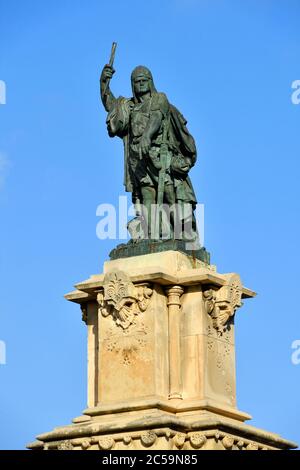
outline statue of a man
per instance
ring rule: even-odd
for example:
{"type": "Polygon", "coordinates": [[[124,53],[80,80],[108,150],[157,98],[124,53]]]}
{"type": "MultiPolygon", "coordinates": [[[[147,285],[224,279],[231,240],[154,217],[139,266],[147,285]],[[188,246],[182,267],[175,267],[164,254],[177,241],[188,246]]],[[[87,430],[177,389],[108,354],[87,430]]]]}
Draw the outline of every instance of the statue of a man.
{"type": "MultiPolygon", "coordinates": [[[[109,83],[115,71],[111,65],[105,65],[101,74],[100,82],[101,100],[108,114],[106,123],[108,132],[111,137],[117,136],[123,139],[125,154],[124,183],[126,190],[132,193],[132,198],[138,217],[147,218],[146,238],[151,237],[151,208],[157,203],[169,206],[188,206],[191,210],[181,212],[179,225],[184,222],[184,212],[189,214],[192,230],[196,235],[196,226],[193,213],[196,203],[196,197],[188,173],[196,161],[196,149],[194,140],[186,128],[186,120],[174,106],[170,104],[165,94],[156,91],[150,70],[143,66],[139,66],[134,69],[131,76],[131,81],[133,97],[127,99],[122,97],[115,98],[110,89],[109,83]],[[140,207],[145,207],[145,217],[140,207]]],[[[172,232],[174,237],[174,226],[177,222],[172,212],[171,218],[172,232]]]]}

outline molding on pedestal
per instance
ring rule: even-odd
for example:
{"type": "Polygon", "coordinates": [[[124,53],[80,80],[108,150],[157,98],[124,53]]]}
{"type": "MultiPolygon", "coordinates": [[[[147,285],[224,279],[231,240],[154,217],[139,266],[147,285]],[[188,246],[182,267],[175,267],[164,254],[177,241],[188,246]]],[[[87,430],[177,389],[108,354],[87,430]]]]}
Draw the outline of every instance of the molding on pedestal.
{"type": "Polygon", "coordinates": [[[227,450],[231,449],[238,450],[270,450],[281,449],[285,450],[298,447],[295,443],[281,438],[280,436],[224,417],[218,417],[211,413],[204,413],[195,417],[186,415],[180,417],[157,411],[154,413],[134,413],[133,415],[121,416],[113,420],[107,417],[105,421],[95,421],[56,428],[52,432],[39,435],[34,443],[30,443],[27,447],[31,449],[81,450],[95,450],[124,449],[124,443],[128,449],[141,450],[147,447],[154,449],[175,450],[179,448],[189,450],[227,450]]]}

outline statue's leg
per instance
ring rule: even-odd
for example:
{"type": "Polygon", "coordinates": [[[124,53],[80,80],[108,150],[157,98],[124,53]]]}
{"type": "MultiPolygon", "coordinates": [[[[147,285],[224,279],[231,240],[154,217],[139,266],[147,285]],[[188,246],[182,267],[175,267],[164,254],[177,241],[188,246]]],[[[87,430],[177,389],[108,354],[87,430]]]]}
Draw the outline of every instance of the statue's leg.
{"type": "Polygon", "coordinates": [[[143,218],[146,225],[146,228],[145,233],[148,233],[148,235],[151,239],[151,215],[152,207],[156,202],[156,191],[154,187],[150,186],[142,186],[141,188],[142,200],[142,204],[143,218]]]}
{"type": "Polygon", "coordinates": [[[165,191],[164,198],[167,204],[171,205],[175,203],[175,193],[173,184],[167,184],[165,187],[165,191]]]}
{"type": "Polygon", "coordinates": [[[188,242],[195,243],[195,244],[199,243],[199,238],[197,228],[196,220],[194,212],[194,208],[192,203],[182,201],[178,201],[182,206],[182,227],[183,239],[188,242]]]}
{"type": "Polygon", "coordinates": [[[132,193],[132,202],[134,206],[135,210],[135,214],[137,217],[141,215],[140,205],[141,203],[140,196],[135,189],[132,193]]]}

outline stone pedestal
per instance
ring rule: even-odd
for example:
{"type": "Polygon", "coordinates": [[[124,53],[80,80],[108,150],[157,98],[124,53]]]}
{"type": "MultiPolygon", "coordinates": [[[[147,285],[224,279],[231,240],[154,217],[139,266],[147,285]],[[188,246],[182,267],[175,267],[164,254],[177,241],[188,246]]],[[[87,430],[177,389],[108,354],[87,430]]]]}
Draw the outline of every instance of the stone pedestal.
{"type": "Polygon", "coordinates": [[[214,267],[177,251],[165,252],[112,260],[104,263],[104,272],[76,285],[76,291],[66,295],[67,300],[80,304],[88,334],[88,407],[80,417],[74,419],[72,424],[38,436],[38,440],[27,447],[34,449],[88,449],[92,450],[157,449],[165,450],[184,449],[233,449],[237,450],[284,449],[293,448],[297,445],[278,436],[243,423],[252,417],[236,408],[234,323],[234,317],[244,298],[252,298],[256,293],[242,286],[238,274],[218,274],[214,267]]]}

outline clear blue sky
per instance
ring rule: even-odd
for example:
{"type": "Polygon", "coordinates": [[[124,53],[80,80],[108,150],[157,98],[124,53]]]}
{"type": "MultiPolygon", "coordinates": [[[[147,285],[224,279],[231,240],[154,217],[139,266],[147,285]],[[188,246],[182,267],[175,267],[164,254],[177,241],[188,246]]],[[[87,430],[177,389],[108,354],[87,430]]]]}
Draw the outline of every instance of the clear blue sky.
{"type": "Polygon", "coordinates": [[[199,201],[205,204],[205,244],[220,272],[238,272],[246,286],[258,292],[256,299],[246,301],[236,318],[237,368],[237,391],[239,408],[253,415],[252,424],[300,442],[300,404],[299,389],[300,365],[293,365],[291,343],[300,337],[299,309],[297,298],[299,279],[300,142],[299,137],[300,107],[291,103],[292,82],[300,78],[300,4],[298,0],[156,0],[149,2],[133,1],[69,0],[0,0],[0,78],[7,84],[7,105],[0,105],[0,271],[1,285],[0,308],[0,340],[5,341],[7,349],[7,365],[0,365],[0,449],[21,449],[38,434],[68,423],[86,407],[86,331],[81,319],[79,307],[64,300],[62,295],[71,290],[74,284],[100,271],[109,251],[117,242],[98,240],[96,236],[96,208],[101,202],[116,203],[122,193],[122,142],[107,138],[104,114],[98,98],[98,77],[102,67],[108,61],[112,40],[118,43],[112,87],[116,95],[130,96],[130,71],[138,64],[148,65],[153,73],[157,89],[164,92],[188,119],[190,130],[197,142],[199,160],[191,175],[199,201]]]}

